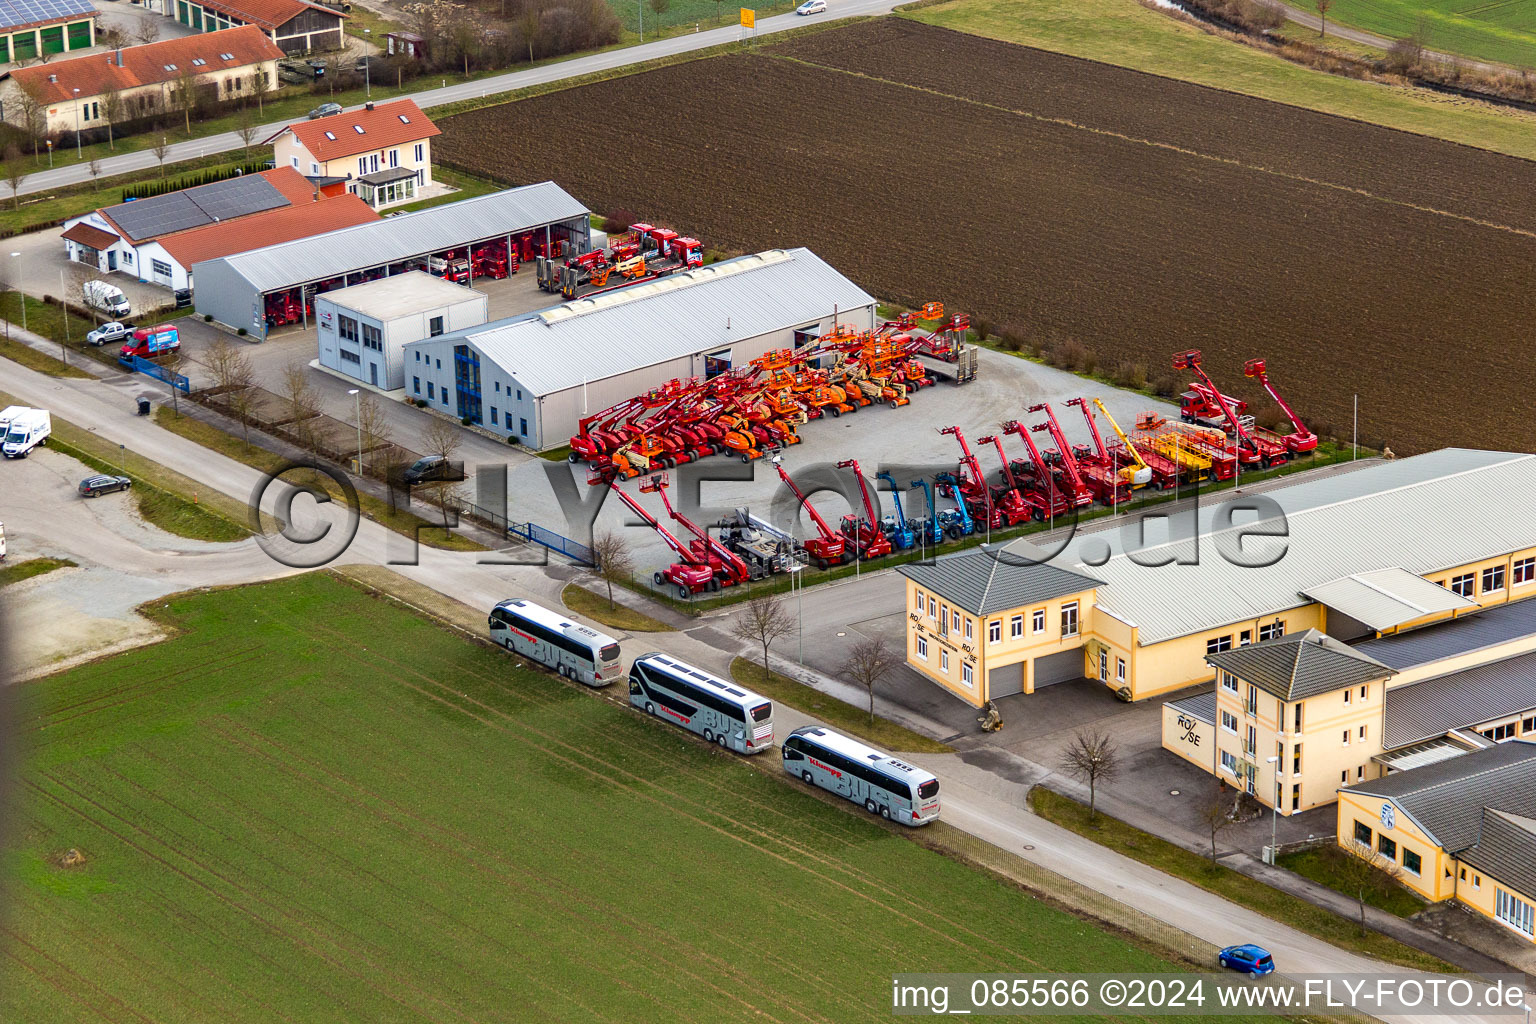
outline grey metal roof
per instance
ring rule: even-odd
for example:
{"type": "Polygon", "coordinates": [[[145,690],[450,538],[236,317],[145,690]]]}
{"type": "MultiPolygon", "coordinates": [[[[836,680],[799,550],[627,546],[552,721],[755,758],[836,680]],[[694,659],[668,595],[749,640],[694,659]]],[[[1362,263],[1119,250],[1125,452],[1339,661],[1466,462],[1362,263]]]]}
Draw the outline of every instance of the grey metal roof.
{"type": "Polygon", "coordinates": [[[1536,818],[1488,807],[1482,809],[1480,836],[1476,843],[1459,854],[1460,859],[1485,872],[1529,898],[1536,897],[1536,818]]]}
{"type": "Polygon", "coordinates": [[[806,248],[749,255],[429,340],[433,343],[463,339],[475,346],[483,357],[495,361],[534,395],[542,396],[684,356],[713,351],[747,339],[828,318],[836,312],[872,306],[876,300],[806,248]]]}
{"type": "Polygon", "coordinates": [[[1477,842],[1483,808],[1490,806],[1522,815],[1536,815],[1536,743],[1514,740],[1421,768],[1387,775],[1380,779],[1345,788],[1340,792],[1389,799],[1405,812],[1439,844],[1454,853],[1477,842]]]}
{"type": "Polygon", "coordinates": [[[484,298],[483,293],[422,271],[411,271],[370,282],[325,292],[319,298],[337,305],[382,320],[387,320],[409,314],[484,298]]]}
{"type": "Polygon", "coordinates": [[[1400,670],[1493,647],[1536,634],[1536,599],[1528,599],[1489,607],[1478,613],[1355,644],[1356,649],[1400,670]]]}
{"type": "Polygon", "coordinates": [[[1335,639],[1314,629],[1206,656],[1206,662],[1284,700],[1296,700],[1384,678],[1392,672],[1389,667],[1335,639]]]}
{"type": "Polygon", "coordinates": [[[1371,759],[1393,771],[1406,771],[1438,763],[1470,752],[1483,746],[1469,746],[1446,737],[1375,755],[1371,759]]]}
{"type": "Polygon", "coordinates": [[[0,30],[83,16],[94,16],[98,13],[91,0],[0,0],[0,30]]]}
{"type": "Polygon", "coordinates": [[[1357,620],[1378,631],[1386,630],[1431,614],[1478,608],[1477,603],[1397,566],[1343,577],[1301,590],[1303,595],[1357,620]]]}
{"type": "Polygon", "coordinates": [[[308,282],[328,280],[347,273],[401,261],[499,235],[586,217],[588,210],[553,182],[543,182],[472,198],[221,258],[210,263],[222,263],[249,283],[254,290],[265,293],[308,282]]]}
{"type": "Polygon", "coordinates": [[[114,205],[101,211],[133,239],[138,241],[290,205],[289,199],[268,180],[258,175],[245,175],[191,188],[114,205]]]}
{"type": "MultiPolygon", "coordinates": [[[[1261,521],[1287,530],[1284,542],[1250,538],[1242,544],[1246,557],[1271,563],[1257,568],[1240,565],[1217,550],[1217,539],[1235,549],[1238,534],[1257,525],[1255,515],[1233,515],[1230,524],[1216,520],[1225,505],[1249,500],[1249,496],[1223,496],[1223,502],[1200,507],[1195,540],[1150,540],[1133,558],[1126,549],[1132,528],[1108,537],[1100,532],[1077,537],[1053,562],[1067,568],[1083,566],[1106,581],[1097,598],[1113,615],[1140,626],[1140,642],[1147,644],[1308,605],[1300,590],[1345,575],[1398,566],[1421,575],[1536,546],[1536,518],[1528,513],[1536,503],[1536,455],[1451,448],[1278,488],[1257,496],[1276,505],[1261,521]],[[1153,560],[1176,555],[1180,561],[1152,567],[1153,560]]],[[[1154,521],[1146,526],[1149,534],[1160,527],[1154,521]]]]}
{"type": "Polygon", "coordinates": [[[973,614],[982,615],[1026,606],[1095,588],[1100,581],[1083,573],[1069,570],[1041,561],[1022,561],[1016,557],[1011,558],[1000,549],[983,549],[939,557],[931,562],[899,566],[898,572],[973,614]]]}
{"type": "Polygon", "coordinates": [[[1216,716],[1216,695],[1214,689],[1196,695],[1167,702],[1167,705],[1204,723],[1214,725],[1216,716]]]}
{"type": "Polygon", "coordinates": [[[1388,689],[1385,696],[1383,745],[1388,749],[1443,735],[1450,731],[1536,710],[1536,653],[1528,653],[1407,685],[1388,689]]]}

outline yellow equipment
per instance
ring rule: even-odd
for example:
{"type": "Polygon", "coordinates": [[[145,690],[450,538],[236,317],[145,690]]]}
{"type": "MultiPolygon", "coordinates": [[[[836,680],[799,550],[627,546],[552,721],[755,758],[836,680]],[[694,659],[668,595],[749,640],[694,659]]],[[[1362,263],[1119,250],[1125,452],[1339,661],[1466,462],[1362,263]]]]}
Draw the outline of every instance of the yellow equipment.
{"type": "Polygon", "coordinates": [[[1109,412],[1100,398],[1095,397],[1091,400],[1099,412],[1104,417],[1120,440],[1133,464],[1120,469],[1119,474],[1120,479],[1136,487],[1143,487],[1152,479],[1152,470],[1143,459],[1140,453],[1109,412]]]}

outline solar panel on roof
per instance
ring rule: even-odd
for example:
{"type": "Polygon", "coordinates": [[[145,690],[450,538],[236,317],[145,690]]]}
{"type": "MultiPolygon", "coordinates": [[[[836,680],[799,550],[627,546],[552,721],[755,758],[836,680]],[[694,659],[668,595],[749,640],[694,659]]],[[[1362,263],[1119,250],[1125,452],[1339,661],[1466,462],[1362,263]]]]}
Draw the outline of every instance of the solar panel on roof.
{"type": "Polygon", "coordinates": [[[64,19],[75,16],[94,14],[96,10],[90,0],[6,0],[0,7],[0,29],[64,19]]]}
{"type": "Polygon", "coordinates": [[[106,211],[109,217],[134,239],[149,238],[288,205],[288,200],[265,179],[258,176],[243,176],[190,189],[118,205],[106,211]]]}

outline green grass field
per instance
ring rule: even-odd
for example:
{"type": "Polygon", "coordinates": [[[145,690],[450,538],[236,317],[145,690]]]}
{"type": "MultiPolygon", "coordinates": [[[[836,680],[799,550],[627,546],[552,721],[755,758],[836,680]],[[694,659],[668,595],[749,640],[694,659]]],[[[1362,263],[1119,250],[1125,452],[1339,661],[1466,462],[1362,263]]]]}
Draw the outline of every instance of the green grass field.
{"type": "MultiPolygon", "coordinates": [[[[1430,49],[1521,67],[1536,67],[1536,6],[1525,0],[1337,0],[1327,16],[1332,20],[1393,39],[1405,37],[1416,31],[1422,17],[1430,49]]],[[[1296,4],[1310,10],[1310,5],[1296,4]]]]}
{"type": "Polygon", "coordinates": [[[0,1019],[11,1021],[164,1020],[275,1021],[845,1021],[886,1019],[892,971],[1159,970],[1170,965],[1114,936],[780,777],[576,688],[320,573],[155,603],[156,613],[179,631],[170,640],[11,690],[21,731],[19,778],[5,858],[7,958],[0,970],[0,1019]],[[71,849],[85,862],[62,866],[71,849]]]}
{"type": "MultiPolygon", "coordinates": [[[[1422,90],[1357,81],[1305,68],[1245,45],[1235,43],[1143,6],[1133,0],[1033,0],[1028,4],[1005,0],[956,0],[913,10],[905,15],[921,22],[1077,56],[1527,158],[1536,158],[1536,115],[1426,93],[1422,90]]],[[[1333,13],[1341,16],[1348,0],[1342,0],[1333,13]]]]}

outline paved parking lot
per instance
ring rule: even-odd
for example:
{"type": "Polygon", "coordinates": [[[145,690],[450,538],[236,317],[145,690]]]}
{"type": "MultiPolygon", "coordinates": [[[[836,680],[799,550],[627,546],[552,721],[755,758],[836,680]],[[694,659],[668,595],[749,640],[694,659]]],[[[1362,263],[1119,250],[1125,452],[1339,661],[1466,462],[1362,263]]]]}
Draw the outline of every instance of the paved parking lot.
{"type": "MultiPolygon", "coordinates": [[[[76,283],[94,270],[67,260],[62,226],[11,237],[0,242],[0,259],[4,260],[5,283],[35,297],[67,295],[76,303],[76,283]]],[[[104,279],[120,288],[128,298],[136,317],[138,310],[163,306],[174,300],[170,289],[138,281],[133,275],[121,272],[104,275],[104,279]]]]}

